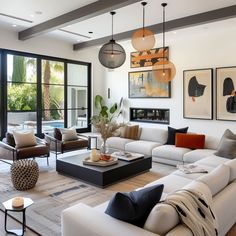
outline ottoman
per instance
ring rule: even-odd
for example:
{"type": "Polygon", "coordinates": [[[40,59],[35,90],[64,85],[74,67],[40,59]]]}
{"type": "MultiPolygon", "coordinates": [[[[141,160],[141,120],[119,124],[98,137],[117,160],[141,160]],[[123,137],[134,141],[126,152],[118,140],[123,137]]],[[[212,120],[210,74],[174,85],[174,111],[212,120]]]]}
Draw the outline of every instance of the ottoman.
{"type": "Polygon", "coordinates": [[[34,161],[34,160],[30,160],[24,159],[22,160],[14,161],[11,167],[11,177],[13,185],[16,189],[22,191],[30,189],[34,187],[38,179],[39,175],[39,170],[37,162],[34,161]]]}

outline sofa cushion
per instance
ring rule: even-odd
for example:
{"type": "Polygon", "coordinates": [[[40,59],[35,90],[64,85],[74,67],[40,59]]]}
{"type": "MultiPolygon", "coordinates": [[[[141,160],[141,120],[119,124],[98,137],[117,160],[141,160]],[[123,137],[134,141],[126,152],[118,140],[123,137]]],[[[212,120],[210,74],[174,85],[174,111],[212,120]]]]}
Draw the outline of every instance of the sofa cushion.
{"type": "Polygon", "coordinates": [[[125,150],[125,145],[130,142],[132,142],[135,140],[123,138],[117,137],[110,137],[109,139],[108,137],[107,143],[108,147],[120,150],[125,150]]]}
{"type": "Polygon", "coordinates": [[[229,166],[230,170],[230,175],[229,182],[231,182],[235,180],[236,180],[236,159],[235,159],[225,162],[225,165],[229,166]]]}
{"type": "Polygon", "coordinates": [[[19,131],[13,130],[13,134],[16,145],[16,148],[31,147],[37,145],[36,139],[34,133],[34,131],[32,130],[27,130],[19,131]]]}
{"type": "Polygon", "coordinates": [[[76,139],[78,140],[64,141],[62,144],[62,149],[65,150],[69,150],[83,148],[88,147],[88,141],[83,139],[76,139]]]}
{"type": "MultiPolygon", "coordinates": [[[[234,224],[235,224],[236,220],[236,213],[235,215],[236,209],[235,199],[236,187],[236,183],[233,182],[227,186],[221,191],[216,195],[214,196],[213,201],[214,211],[217,217],[218,222],[219,226],[219,235],[228,235],[227,233],[234,224]]],[[[234,235],[236,234],[231,234],[234,235]]]]}
{"type": "Polygon", "coordinates": [[[17,149],[17,159],[34,157],[38,157],[43,156],[49,154],[49,146],[45,145],[38,144],[38,145],[30,147],[26,147],[17,149]]]}
{"type": "Polygon", "coordinates": [[[73,127],[72,127],[68,129],[61,129],[62,139],[62,141],[70,141],[77,140],[78,138],[78,136],[75,128],[73,127]]]}
{"type": "Polygon", "coordinates": [[[158,203],[152,210],[149,215],[144,225],[144,229],[145,229],[159,235],[164,235],[177,225],[179,222],[179,218],[178,214],[174,208],[170,205],[162,203],[158,203]]]}
{"type": "Polygon", "coordinates": [[[183,155],[188,152],[192,150],[191,149],[178,147],[175,147],[175,145],[164,145],[162,146],[161,146],[154,148],[152,152],[152,156],[161,157],[161,158],[165,158],[178,161],[183,161],[183,155]]]}
{"type": "Polygon", "coordinates": [[[146,127],[142,127],[142,131],[140,136],[140,140],[151,141],[163,144],[166,143],[167,139],[167,135],[168,133],[167,131],[163,129],[153,128],[146,127]]]}
{"type": "Polygon", "coordinates": [[[149,141],[139,140],[138,141],[130,142],[125,145],[125,151],[132,152],[141,153],[145,155],[152,155],[152,149],[156,147],[162,145],[159,143],[149,141]]]}
{"type": "Polygon", "coordinates": [[[168,126],[168,136],[166,144],[173,145],[175,145],[175,139],[176,133],[187,133],[188,127],[183,128],[179,129],[171,128],[173,127],[168,126]]]}
{"type": "Polygon", "coordinates": [[[215,151],[216,150],[208,149],[195,149],[197,150],[193,150],[184,154],[183,159],[184,162],[187,163],[192,163],[207,157],[211,156],[215,151]]]}
{"type": "Polygon", "coordinates": [[[128,193],[123,193],[117,192],[114,196],[110,201],[106,210],[105,213],[113,217],[130,223],[138,226],[143,227],[144,224],[152,208],[159,202],[164,186],[161,184],[139,190],[128,193]]]}
{"type": "MultiPolygon", "coordinates": [[[[163,184],[164,186],[164,188],[163,193],[167,193],[168,194],[177,190],[183,187],[191,182],[193,180],[184,177],[171,174],[157,180],[150,183],[146,185],[145,186],[145,187],[149,187],[158,184],[163,184]]],[[[164,200],[163,197],[162,200],[164,200]]]]}
{"type": "Polygon", "coordinates": [[[224,133],[222,137],[219,145],[215,154],[215,155],[226,158],[232,159],[236,158],[236,134],[232,133],[228,128],[224,133]]]}
{"type": "Polygon", "coordinates": [[[129,139],[138,140],[139,138],[139,125],[132,125],[130,126],[125,126],[121,128],[121,132],[120,136],[121,138],[125,138],[129,139]]]}
{"type": "Polygon", "coordinates": [[[220,140],[218,137],[212,136],[208,136],[208,134],[205,138],[205,148],[207,149],[211,149],[216,150],[219,144],[220,140]]]}
{"type": "Polygon", "coordinates": [[[205,135],[193,134],[188,134],[176,133],[176,137],[175,146],[177,147],[181,147],[193,149],[203,149],[205,144],[205,135]]]}
{"type": "Polygon", "coordinates": [[[225,162],[229,161],[229,159],[220,157],[214,155],[210,155],[212,156],[207,157],[195,162],[195,164],[200,165],[204,165],[214,167],[220,166],[220,165],[225,163],[225,162]]]}
{"type": "Polygon", "coordinates": [[[197,168],[199,168],[204,170],[208,173],[195,173],[187,174],[182,171],[178,170],[174,171],[172,174],[184,177],[190,179],[195,180],[201,176],[205,175],[205,174],[209,173],[216,168],[208,166],[202,165],[197,165],[197,168]]]}
{"type": "Polygon", "coordinates": [[[227,166],[223,164],[219,166],[210,173],[202,176],[198,178],[198,180],[206,184],[210,189],[213,196],[215,195],[228,185],[229,181],[230,173],[230,168],[227,166]]]}

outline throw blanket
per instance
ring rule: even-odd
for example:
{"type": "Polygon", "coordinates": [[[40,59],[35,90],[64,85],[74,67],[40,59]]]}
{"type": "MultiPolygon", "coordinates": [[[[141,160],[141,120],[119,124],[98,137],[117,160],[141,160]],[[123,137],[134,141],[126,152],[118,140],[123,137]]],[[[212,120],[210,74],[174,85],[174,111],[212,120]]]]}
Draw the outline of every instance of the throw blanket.
{"type": "Polygon", "coordinates": [[[200,192],[192,189],[182,189],[168,195],[163,203],[169,204],[174,207],[178,214],[182,223],[186,225],[192,232],[194,236],[218,236],[218,226],[216,218],[212,210],[212,196],[207,196],[200,192]]]}

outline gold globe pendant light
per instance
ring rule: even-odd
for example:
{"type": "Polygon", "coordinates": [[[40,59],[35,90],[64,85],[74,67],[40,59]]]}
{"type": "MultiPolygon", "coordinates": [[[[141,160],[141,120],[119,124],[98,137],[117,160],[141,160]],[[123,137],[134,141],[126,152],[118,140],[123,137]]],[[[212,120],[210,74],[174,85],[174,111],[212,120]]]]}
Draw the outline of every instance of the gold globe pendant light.
{"type": "Polygon", "coordinates": [[[142,2],[143,10],[143,25],[142,29],[140,29],[136,31],[133,33],[131,42],[133,47],[138,51],[143,51],[152,49],[155,45],[155,38],[154,33],[150,30],[146,28],[145,27],[145,7],[147,4],[147,2],[142,2]]]}
{"type": "Polygon", "coordinates": [[[113,11],[114,12],[110,12],[110,13],[112,17],[112,37],[110,41],[102,46],[99,52],[99,55],[98,55],[100,63],[105,67],[111,69],[117,68],[124,64],[124,63],[126,59],[126,54],[124,49],[120,44],[116,43],[113,37],[113,16],[117,13],[113,11]]]}
{"type": "Polygon", "coordinates": [[[165,57],[165,8],[167,5],[167,3],[162,3],[163,11],[163,55],[158,62],[154,64],[153,69],[153,77],[158,81],[163,83],[167,83],[174,79],[174,78],[176,74],[176,69],[174,64],[166,58],[165,57]]]}

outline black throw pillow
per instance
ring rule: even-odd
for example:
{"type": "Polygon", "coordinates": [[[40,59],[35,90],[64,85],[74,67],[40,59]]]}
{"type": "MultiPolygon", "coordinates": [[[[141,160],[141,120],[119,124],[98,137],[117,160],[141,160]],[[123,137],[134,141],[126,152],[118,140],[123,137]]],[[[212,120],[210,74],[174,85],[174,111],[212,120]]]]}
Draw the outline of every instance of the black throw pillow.
{"type": "Polygon", "coordinates": [[[54,138],[60,141],[62,141],[62,136],[61,132],[59,128],[54,128],[54,138]]]}
{"type": "Polygon", "coordinates": [[[168,126],[168,136],[166,144],[173,145],[175,145],[175,139],[176,133],[187,133],[188,129],[188,127],[183,128],[179,129],[176,129],[168,126]]]}
{"type": "Polygon", "coordinates": [[[161,197],[163,190],[164,186],[163,184],[160,184],[149,187],[128,193],[122,193],[120,192],[116,193],[110,201],[106,210],[105,213],[113,217],[118,219],[135,225],[141,227],[143,227],[144,224],[153,207],[158,203],[161,197]]]}

